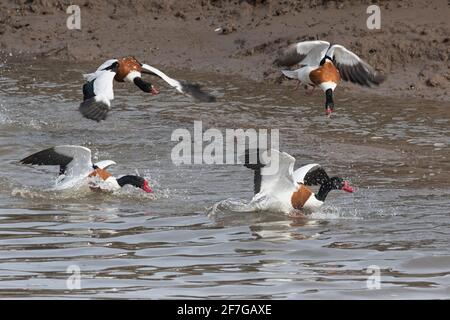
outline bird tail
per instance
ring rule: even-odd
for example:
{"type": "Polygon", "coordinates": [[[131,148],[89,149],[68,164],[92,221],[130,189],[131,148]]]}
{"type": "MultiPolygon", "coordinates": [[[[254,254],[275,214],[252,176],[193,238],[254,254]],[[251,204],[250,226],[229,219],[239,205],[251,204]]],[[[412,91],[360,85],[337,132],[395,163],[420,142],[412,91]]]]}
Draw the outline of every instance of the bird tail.
{"type": "Polygon", "coordinates": [[[91,98],[84,101],[80,104],[79,109],[79,110],[84,117],[88,119],[95,120],[95,121],[100,122],[101,120],[105,120],[110,109],[110,106],[103,101],[103,99],[98,99],[98,96],[91,98]]]}
{"type": "Polygon", "coordinates": [[[298,74],[297,70],[292,71],[290,70],[281,70],[282,73],[287,77],[293,79],[298,79],[298,74]]]}

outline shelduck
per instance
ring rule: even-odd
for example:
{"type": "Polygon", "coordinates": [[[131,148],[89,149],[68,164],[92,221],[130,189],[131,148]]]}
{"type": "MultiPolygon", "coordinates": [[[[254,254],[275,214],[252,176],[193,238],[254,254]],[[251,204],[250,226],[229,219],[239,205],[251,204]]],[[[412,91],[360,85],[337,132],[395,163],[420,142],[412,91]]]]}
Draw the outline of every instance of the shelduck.
{"type": "Polygon", "coordinates": [[[200,85],[179,81],[168,76],[164,73],[156,68],[149,65],[140,63],[135,57],[125,57],[120,59],[110,59],[105,62],[93,73],[82,75],[87,82],[83,86],[83,101],[80,105],[79,110],[84,117],[98,122],[106,119],[108,113],[111,107],[111,102],[114,98],[113,85],[113,81],[134,83],[138,88],[147,93],[154,95],[158,94],[159,90],[150,83],[142,79],[142,74],[148,74],[157,76],[174,88],[180,93],[192,96],[195,100],[205,102],[211,102],[215,101],[215,97],[201,90],[200,85]]]}
{"type": "Polygon", "coordinates": [[[296,79],[305,86],[319,87],[325,92],[326,98],[325,106],[327,115],[330,115],[334,109],[333,93],[340,80],[349,81],[364,86],[370,87],[373,85],[378,85],[384,81],[385,77],[377,72],[368,64],[355,54],[341,45],[337,44],[331,45],[326,41],[316,40],[318,41],[306,41],[293,44],[283,50],[280,55],[274,62],[275,65],[281,67],[290,67],[299,64],[301,68],[294,70],[280,70],[284,75],[291,79],[296,79]]]}
{"type": "Polygon", "coordinates": [[[267,155],[258,151],[246,152],[244,165],[254,171],[254,196],[250,203],[262,209],[290,213],[296,210],[301,210],[302,212],[309,213],[316,211],[321,207],[330,191],[335,190],[342,190],[348,192],[353,192],[354,190],[350,183],[337,176],[329,177],[325,170],[318,164],[309,164],[301,167],[294,171],[295,158],[285,152],[279,152],[278,150],[270,149],[270,161],[265,163],[259,159],[268,159],[267,155]],[[312,186],[320,186],[316,195],[309,187],[312,186]],[[253,153],[253,159],[250,157],[253,153]]]}
{"type": "Polygon", "coordinates": [[[110,166],[116,164],[114,161],[110,160],[101,161],[93,164],[91,158],[91,150],[83,146],[71,145],[60,145],[40,151],[20,160],[20,163],[34,165],[59,166],[59,175],[56,190],[63,190],[87,184],[93,191],[114,191],[120,189],[127,184],[139,188],[148,193],[153,192],[147,180],[139,176],[131,175],[127,175],[117,178],[106,170],[110,166]]]}

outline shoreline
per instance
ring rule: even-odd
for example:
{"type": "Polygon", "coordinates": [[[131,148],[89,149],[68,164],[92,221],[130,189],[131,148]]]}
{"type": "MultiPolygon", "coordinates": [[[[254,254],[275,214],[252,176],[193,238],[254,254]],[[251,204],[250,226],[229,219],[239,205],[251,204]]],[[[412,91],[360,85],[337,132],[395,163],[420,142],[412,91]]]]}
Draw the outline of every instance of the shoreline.
{"type": "Polygon", "coordinates": [[[450,30],[447,19],[450,13],[450,4],[445,1],[400,1],[396,4],[380,0],[381,16],[381,30],[368,30],[366,24],[367,14],[365,10],[372,1],[329,1],[319,5],[312,1],[243,1],[239,3],[224,1],[155,1],[134,0],[133,5],[111,4],[105,0],[93,1],[38,0],[31,2],[16,0],[0,5],[0,55],[3,61],[31,60],[35,59],[90,63],[98,65],[108,58],[133,55],[143,62],[161,67],[204,73],[223,74],[290,87],[296,84],[283,80],[278,69],[272,66],[278,50],[293,42],[318,38],[344,45],[388,77],[380,87],[364,88],[342,81],[337,90],[352,94],[372,94],[397,98],[415,98],[435,101],[450,102],[450,30]],[[69,16],[65,11],[69,4],[79,3],[81,11],[81,30],[68,30],[65,22],[69,16]]]}

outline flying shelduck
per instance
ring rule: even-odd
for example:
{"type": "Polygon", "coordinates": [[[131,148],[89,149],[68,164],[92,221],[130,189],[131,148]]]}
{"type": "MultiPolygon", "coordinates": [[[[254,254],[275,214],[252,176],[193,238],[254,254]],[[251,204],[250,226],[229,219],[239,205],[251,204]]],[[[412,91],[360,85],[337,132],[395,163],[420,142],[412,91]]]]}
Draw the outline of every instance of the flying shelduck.
{"type": "Polygon", "coordinates": [[[89,119],[97,121],[105,120],[111,107],[111,102],[114,98],[113,85],[113,81],[134,83],[138,88],[145,92],[154,95],[158,94],[159,90],[150,83],[142,79],[142,74],[148,74],[157,76],[181,93],[192,96],[195,100],[203,102],[211,102],[215,101],[215,97],[201,90],[200,85],[179,81],[168,76],[164,73],[156,68],[149,65],[140,63],[135,57],[126,57],[119,59],[110,59],[105,62],[93,73],[83,75],[86,82],[83,86],[83,101],[80,105],[79,109],[83,116],[89,119]]]}
{"type": "Polygon", "coordinates": [[[290,67],[299,64],[300,68],[293,70],[280,70],[286,77],[299,80],[299,82],[306,86],[319,87],[325,92],[326,98],[325,106],[327,115],[330,115],[334,109],[333,92],[341,79],[355,83],[364,86],[370,87],[373,85],[378,85],[384,81],[385,77],[377,72],[368,64],[354,53],[339,44],[330,45],[330,42],[317,40],[318,41],[306,41],[293,44],[283,50],[278,58],[274,61],[274,65],[281,67],[290,67]]]}

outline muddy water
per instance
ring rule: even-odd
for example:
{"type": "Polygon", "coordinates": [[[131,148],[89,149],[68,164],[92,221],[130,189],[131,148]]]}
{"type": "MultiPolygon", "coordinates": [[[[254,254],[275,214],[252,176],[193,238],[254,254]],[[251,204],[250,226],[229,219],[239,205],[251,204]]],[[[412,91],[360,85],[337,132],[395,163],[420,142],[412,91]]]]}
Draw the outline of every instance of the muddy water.
{"type": "Polygon", "coordinates": [[[186,79],[195,79],[207,85],[220,98],[215,104],[194,104],[189,98],[175,94],[160,84],[162,93],[157,97],[147,96],[127,84],[115,84],[114,108],[108,121],[98,124],[81,118],[77,108],[81,95],[81,73],[95,66],[47,64],[35,62],[1,64],[0,81],[0,297],[161,298],[273,298],[281,299],[359,298],[450,298],[450,165],[449,104],[378,97],[351,96],[336,91],[336,114],[331,120],[325,117],[321,93],[308,97],[287,87],[249,83],[238,78],[225,78],[174,71],[170,73],[186,79]],[[298,165],[319,161],[330,173],[347,177],[358,190],[352,194],[332,192],[322,210],[307,218],[293,218],[271,212],[247,213],[229,211],[229,205],[249,200],[252,195],[252,173],[237,165],[173,165],[170,159],[172,131],[178,127],[193,131],[193,120],[203,120],[203,128],[271,128],[280,130],[281,148],[296,157],[298,165]],[[60,144],[78,144],[90,147],[96,159],[113,159],[119,164],[111,169],[117,175],[137,172],[150,180],[156,194],[149,196],[131,187],[111,195],[70,192],[57,193],[43,190],[52,186],[56,177],[56,169],[21,166],[16,161],[41,149],[60,144]],[[70,290],[67,286],[69,266],[81,272],[81,289],[70,290]],[[380,288],[369,290],[367,286],[370,265],[380,272],[380,288]]]}

